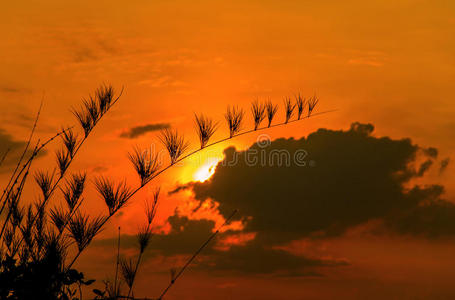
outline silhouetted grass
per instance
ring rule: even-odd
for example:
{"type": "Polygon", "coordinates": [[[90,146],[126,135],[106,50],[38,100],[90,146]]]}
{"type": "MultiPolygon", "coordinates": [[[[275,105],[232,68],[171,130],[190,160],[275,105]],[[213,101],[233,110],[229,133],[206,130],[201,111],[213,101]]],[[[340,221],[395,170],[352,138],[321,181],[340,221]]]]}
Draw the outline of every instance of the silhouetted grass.
{"type": "Polygon", "coordinates": [[[231,138],[238,133],[241,129],[243,119],[244,115],[244,111],[235,106],[230,107],[228,105],[225,117],[229,130],[230,138],[231,138]]]}
{"type": "Polygon", "coordinates": [[[292,104],[290,98],[286,98],[284,101],[285,111],[285,123],[287,124],[291,118],[293,114],[295,108],[295,104],[292,104]]]}
{"type": "MultiPolygon", "coordinates": [[[[125,206],[135,194],[154,179],[177,163],[206,148],[238,136],[272,127],[281,126],[301,119],[305,106],[305,100],[298,96],[294,105],[289,98],[285,99],[285,122],[271,125],[279,107],[270,101],[266,103],[253,102],[251,108],[254,124],[251,130],[241,131],[244,124],[244,109],[229,105],[224,115],[229,133],[228,137],[209,143],[217,128],[217,122],[203,115],[195,115],[196,131],[200,144],[198,149],[188,153],[189,144],[184,136],[173,129],[166,129],[160,132],[159,138],[169,155],[170,161],[169,165],[161,167],[157,154],[136,148],[127,155],[140,179],[140,185],[133,189],[124,180],[115,180],[107,176],[100,176],[93,179],[93,184],[107,207],[107,215],[95,216],[80,211],[88,174],[84,172],[67,173],[79,150],[101,119],[120,98],[122,90],[116,98],[113,87],[105,85],[97,89],[94,94],[84,99],[80,108],[72,110],[83,134],[79,135],[72,127],[64,129],[43,143],[38,140],[34,148],[30,146],[41,109],[39,111],[24,151],[0,198],[1,207],[0,215],[6,207],[6,216],[2,220],[0,256],[2,264],[0,268],[0,276],[6,272],[6,257],[14,262],[8,267],[25,266],[31,270],[36,264],[46,266],[43,270],[57,274],[59,279],[54,278],[52,285],[52,297],[74,296],[75,290],[72,286],[76,284],[80,293],[80,287],[93,282],[84,279],[82,274],[70,268],[113,215],[125,206]],[[36,203],[29,205],[21,204],[21,196],[33,162],[39,153],[59,135],[63,146],[56,153],[56,167],[49,171],[40,170],[34,173],[35,181],[40,190],[36,203]],[[61,191],[63,204],[47,205],[57,189],[61,191]],[[76,255],[67,261],[67,251],[73,244],[76,248],[76,255]],[[297,120],[292,120],[293,112],[297,106],[297,120]],[[267,127],[259,127],[266,117],[268,121],[267,127]],[[27,152],[29,148],[34,150],[27,152]]],[[[159,192],[159,187],[145,205],[146,224],[137,233],[138,251],[137,259],[119,260],[119,245],[117,264],[120,268],[122,276],[129,289],[126,298],[132,298],[134,283],[142,257],[150,242],[152,235],[152,223],[157,211],[159,192]]],[[[162,293],[161,299],[203,248],[216,236],[218,230],[202,245],[181,269],[172,276],[170,284],[162,293]]],[[[114,285],[106,284],[105,296],[120,297],[121,288],[116,275],[114,285]]],[[[14,287],[3,286],[0,282],[0,298],[5,293],[18,293],[25,286],[20,284],[14,287]]],[[[318,100],[315,96],[308,100],[308,118],[312,115],[318,100]]],[[[48,273],[39,273],[39,279],[48,273]]]]}
{"type": "Polygon", "coordinates": [[[304,110],[306,103],[306,101],[299,93],[298,96],[296,96],[297,115],[297,119],[300,120],[304,110]]]}
{"type": "Polygon", "coordinates": [[[202,149],[206,146],[208,142],[215,132],[217,128],[217,123],[215,122],[211,119],[203,115],[199,115],[195,114],[196,131],[199,138],[200,144],[201,149],[202,149]]]}
{"type": "Polygon", "coordinates": [[[276,114],[278,110],[278,105],[273,104],[269,99],[266,104],[266,110],[268,122],[268,126],[266,127],[270,127],[273,119],[276,114]]]}
{"type": "Polygon", "coordinates": [[[254,122],[254,130],[258,130],[257,129],[262,121],[264,120],[266,116],[265,111],[266,108],[264,104],[258,102],[260,101],[257,100],[253,102],[252,103],[251,110],[254,122]]]}
{"type": "Polygon", "coordinates": [[[179,134],[176,130],[166,128],[161,131],[159,138],[165,147],[168,152],[171,162],[173,165],[178,159],[189,147],[189,143],[185,140],[183,136],[179,134]]]}

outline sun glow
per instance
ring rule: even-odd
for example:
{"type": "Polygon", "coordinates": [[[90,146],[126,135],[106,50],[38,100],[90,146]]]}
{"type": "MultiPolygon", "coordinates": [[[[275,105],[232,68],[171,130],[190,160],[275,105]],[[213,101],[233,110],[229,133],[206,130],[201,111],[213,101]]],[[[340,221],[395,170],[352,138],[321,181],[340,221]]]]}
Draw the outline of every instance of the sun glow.
{"type": "Polygon", "coordinates": [[[196,171],[193,176],[194,180],[198,181],[203,182],[207,180],[214,174],[216,166],[220,160],[216,159],[211,159],[199,168],[196,171]]]}

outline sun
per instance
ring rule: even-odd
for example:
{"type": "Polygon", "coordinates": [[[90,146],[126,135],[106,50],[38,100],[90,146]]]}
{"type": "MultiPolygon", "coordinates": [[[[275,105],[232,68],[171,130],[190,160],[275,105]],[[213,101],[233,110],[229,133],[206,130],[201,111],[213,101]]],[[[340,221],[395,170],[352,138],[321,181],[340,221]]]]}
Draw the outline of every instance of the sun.
{"type": "Polygon", "coordinates": [[[213,159],[212,159],[197,169],[195,173],[193,175],[193,179],[197,181],[203,182],[209,179],[214,173],[219,160],[213,159]]]}

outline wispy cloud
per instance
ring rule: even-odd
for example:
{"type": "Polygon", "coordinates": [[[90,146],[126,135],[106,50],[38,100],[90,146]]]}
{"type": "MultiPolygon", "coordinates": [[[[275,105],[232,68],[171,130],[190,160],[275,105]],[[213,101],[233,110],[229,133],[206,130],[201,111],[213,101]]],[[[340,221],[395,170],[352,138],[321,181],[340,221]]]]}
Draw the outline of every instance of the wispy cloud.
{"type": "Polygon", "coordinates": [[[26,93],[30,92],[30,90],[25,88],[18,87],[18,86],[0,85],[0,92],[5,93],[26,93]]]}
{"type": "Polygon", "coordinates": [[[131,139],[136,138],[149,132],[156,131],[170,127],[170,123],[157,123],[153,124],[149,124],[137,126],[131,128],[126,131],[122,132],[119,137],[126,138],[127,138],[131,139]]]}

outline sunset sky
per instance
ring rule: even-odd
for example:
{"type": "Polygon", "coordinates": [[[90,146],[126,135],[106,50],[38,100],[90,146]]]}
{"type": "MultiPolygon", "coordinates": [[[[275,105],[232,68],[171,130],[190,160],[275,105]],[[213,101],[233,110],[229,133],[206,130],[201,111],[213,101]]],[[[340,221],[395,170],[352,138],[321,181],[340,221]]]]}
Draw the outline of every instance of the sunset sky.
{"type": "MultiPolygon", "coordinates": [[[[25,143],[42,100],[43,105],[34,141],[47,139],[66,126],[79,126],[71,111],[102,84],[112,84],[118,93],[123,87],[121,99],[98,124],[71,166],[70,172],[87,171],[89,182],[81,210],[95,214],[108,212],[92,183],[96,177],[104,175],[135,187],[140,183],[126,155],[134,146],[162,150],[157,134],[162,127],[176,128],[191,142],[190,150],[199,148],[194,126],[194,113],[202,113],[220,122],[213,141],[229,136],[224,117],[227,105],[237,105],[246,111],[244,130],[252,129],[250,102],[270,100],[280,105],[276,122],[284,121],[283,99],[300,93],[306,97],[317,95],[320,101],[314,112],[335,111],[226,141],[203,151],[166,172],[144,188],[107,226],[81,257],[76,267],[97,281],[93,286],[101,288],[103,279],[114,277],[117,227],[121,226],[123,256],[137,255],[134,234],[145,223],[144,200],[160,185],[161,196],[152,240],[135,282],[135,296],[156,298],[169,282],[169,268],[180,267],[235,208],[239,210],[234,223],[212,242],[170,290],[167,299],[455,299],[455,168],[451,167],[455,152],[455,2],[447,0],[345,1],[250,1],[115,0],[107,1],[16,1],[3,2],[0,17],[0,157],[8,147],[12,149],[0,169],[0,182],[4,187],[25,143]],[[266,134],[272,143],[266,150],[307,151],[309,163],[305,167],[247,166],[242,160],[234,166],[216,165],[233,154],[243,157],[248,148],[255,149],[259,134],[266,134]]],[[[58,140],[34,163],[33,170],[55,168],[54,150],[62,147],[58,140]]],[[[36,185],[31,179],[26,187],[27,202],[37,201],[36,185]]],[[[56,193],[51,205],[61,202],[61,193],[56,193]]]]}

